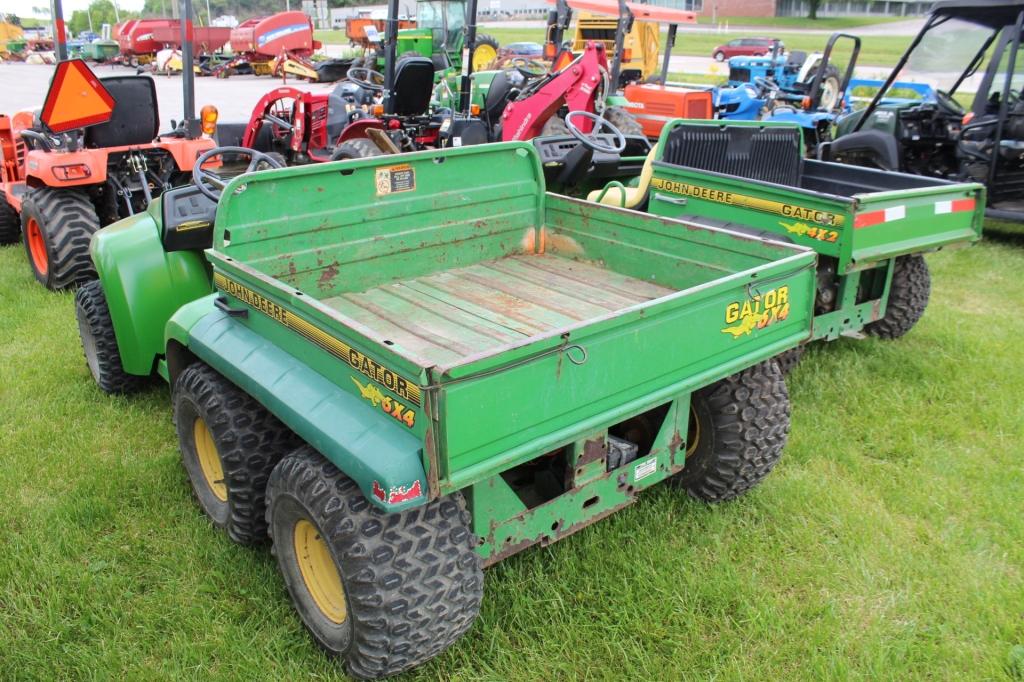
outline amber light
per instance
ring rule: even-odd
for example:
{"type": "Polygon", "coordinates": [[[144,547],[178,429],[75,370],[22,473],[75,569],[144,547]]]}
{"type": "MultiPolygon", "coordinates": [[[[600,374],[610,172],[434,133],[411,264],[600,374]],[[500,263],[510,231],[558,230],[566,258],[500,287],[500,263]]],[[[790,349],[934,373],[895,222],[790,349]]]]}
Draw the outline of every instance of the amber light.
{"type": "Polygon", "coordinates": [[[557,51],[556,45],[552,42],[547,42],[544,46],[544,55],[545,59],[550,60],[554,60],[556,55],[557,51]]]}
{"type": "Polygon", "coordinates": [[[384,106],[381,104],[377,104],[373,106],[372,112],[375,117],[379,117],[383,115],[384,111],[384,106]]]}
{"type": "Polygon", "coordinates": [[[83,164],[72,164],[68,165],[57,166],[52,169],[53,174],[59,180],[66,181],[79,180],[91,177],[91,171],[87,165],[83,164]]]}
{"type": "Polygon", "coordinates": [[[470,109],[470,113],[475,116],[479,115],[481,109],[479,104],[471,104],[470,109]]]}
{"type": "Polygon", "coordinates": [[[622,62],[628,62],[632,61],[632,49],[624,49],[622,52],[622,62]]]}
{"type": "Polygon", "coordinates": [[[200,113],[201,127],[202,132],[207,135],[213,135],[216,130],[216,126],[218,118],[218,111],[216,107],[212,105],[207,105],[202,108],[200,113]]]}

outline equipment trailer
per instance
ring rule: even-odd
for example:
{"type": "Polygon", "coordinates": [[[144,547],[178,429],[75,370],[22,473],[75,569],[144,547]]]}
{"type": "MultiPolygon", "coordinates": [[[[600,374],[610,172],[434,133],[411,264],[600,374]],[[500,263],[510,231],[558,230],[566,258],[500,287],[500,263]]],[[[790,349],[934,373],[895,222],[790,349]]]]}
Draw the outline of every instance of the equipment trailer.
{"type": "Polygon", "coordinates": [[[305,166],[244,175],[224,185],[219,204],[199,157],[192,186],[168,191],[146,212],[98,232],[91,250],[100,279],[78,290],[77,307],[86,359],[98,384],[109,392],[129,390],[154,372],[169,381],[184,464],[203,511],[236,541],[257,544],[269,534],[295,607],[316,641],[359,678],[381,677],[407,670],[440,653],[472,626],[482,599],[482,569],[532,545],[548,545],[632,503],[638,492],[666,479],[703,501],[727,500],[755,486],[778,461],[788,430],[788,396],[774,356],[808,338],[814,286],[814,253],[805,248],[545,193],[539,155],[525,143],[504,143],[305,166]]]}

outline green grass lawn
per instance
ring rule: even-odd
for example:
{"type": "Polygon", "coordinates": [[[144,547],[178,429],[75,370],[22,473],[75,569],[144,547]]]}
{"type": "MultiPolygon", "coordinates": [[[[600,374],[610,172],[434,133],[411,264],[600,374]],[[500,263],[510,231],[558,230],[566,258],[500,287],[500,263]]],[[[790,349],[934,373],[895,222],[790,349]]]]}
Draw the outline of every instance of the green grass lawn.
{"type": "MultiPolygon", "coordinates": [[[[920,325],[901,341],[846,340],[812,349],[791,377],[794,427],[784,458],[761,487],[737,502],[708,507],[664,486],[642,495],[637,504],[553,546],[528,550],[487,571],[483,614],[465,639],[407,679],[435,680],[686,679],[766,680],[1024,679],[1024,364],[1020,356],[1024,328],[1024,240],[1012,236],[928,257],[934,276],[933,302],[920,325]]],[[[70,293],[49,294],[31,280],[20,246],[0,249],[0,313],[6,330],[0,339],[0,530],[0,676],[9,679],[341,679],[332,662],[316,649],[293,612],[270,551],[243,549],[212,529],[194,503],[179,458],[165,386],[131,398],[109,398],[95,389],[81,355],[70,293]]]]}
{"type": "MultiPolygon", "coordinates": [[[[858,64],[866,65],[893,65],[909,44],[912,37],[896,36],[864,36],[858,64]]],[[[711,57],[715,47],[736,38],[748,37],[751,33],[733,31],[720,33],[710,30],[700,33],[692,32],[680,33],[673,51],[674,55],[711,57]]],[[[527,41],[543,43],[544,37],[544,28],[500,28],[484,27],[479,31],[492,35],[502,44],[527,41]]],[[[801,33],[787,33],[774,31],[771,36],[780,38],[789,50],[803,50],[809,52],[819,52],[823,50],[827,39],[825,35],[801,33]]],[[[316,39],[328,44],[348,44],[343,31],[333,31],[316,31],[316,39]]],[[[842,56],[850,54],[845,44],[837,46],[835,57],[842,62],[842,56]]],[[[662,48],[666,37],[662,33],[662,48]]]]}

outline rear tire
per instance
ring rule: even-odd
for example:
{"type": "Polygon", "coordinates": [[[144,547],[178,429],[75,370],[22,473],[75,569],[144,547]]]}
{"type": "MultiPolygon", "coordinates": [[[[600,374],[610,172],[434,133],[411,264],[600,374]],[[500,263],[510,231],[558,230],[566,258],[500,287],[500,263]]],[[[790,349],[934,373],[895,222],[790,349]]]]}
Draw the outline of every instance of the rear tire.
{"type": "Polygon", "coordinates": [[[92,235],[101,227],[95,208],[86,194],[76,190],[45,188],[31,191],[24,201],[22,208],[22,227],[23,241],[32,271],[38,281],[50,290],[58,290],[94,278],[96,273],[88,251],[92,235]]]}
{"type": "Polygon", "coordinates": [[[716,62],[724,62],[725,60],[725,55],[723,52],[719,51],[712,55],[716,62]]]}
{"type": "Polygon", "coordinates": [[[923,315],[930,297],[930,274],[924,258],[918,254],[898,257],[895,265],[885,314],[883,318],[866,326],[866,332],[883,339],[893,339],[900,338],[911,330],[923,315]]]}
{"type": "Polygon", "coordinates": [[[499,42],[493,36],[486,34],[478,34],[476,38],[475,48],[471,59],[474,71],[486,70],[494,63],[498,56],[499,46],[499,42]]]}
{"type": "Polygon", "coordinates": [[[89,369],[98,387],[107,394],[125,394],[137,391],[147,383],[148,377],[131,374],[124,371],[111,317],[100,280],[93,280],[80,287],[75,293],[76,313],[84,355],[89,369]]]}
{"type": "Polygon", "coordinates": [[[644,132],[642,126],[633,115],[624,109],[619,107],[609,107],[604,112],[603,117],[622,132],[625,136],[644,136],[644,132]]]}
{"type": "Polygon", "coordinates": [[[788,436],[790,417],[790,406],[787,388],[781,371],[775,360],[769,360],[732,375],[694,393],[691,397],[691,420],[685,468],[668,480],[687,491],[691,497],[707,502],[719,502],[733,499],[749,491],[765,478],[780,458],[788,436]]]}
{"type": "Polygon", "coordinates": [[[184,370],[175,381],[172,395],[175,422],[184,466],[201,507],[216,527],[225,529],[232,540],[245,545],[258,544],[267,540],[265,493],[270,473],[284,455],[297,447],[298,441],[289,429],[254,399],[207,365],[197,362],[184,370]]]}
{"type": "Polygon", "coordinates": [[[786,376],[798,365],[806,349],[806,345],[800,345],[778,354],[774,359],[778,365],[783,375],[786,376]]]}
{"type": "Polygon", "coordinates": [[[8,202],[0,191],[0,245],[6,245],[15,243],[19,241],[21,233],[20,219],[16,211],[8,202]]]}
{"type": "Polygon", "coordinates": [[[445,650],[469,629],[478,615],[483,593],[483,574],[463,497],[457,493],[405,511],[389,514],[370,504],[357,485],[311,447],[304,447],[284,458],[271,474],[267,493],[268,523],[278,563],[294,605],[307,629],[321,647],[341,660],[353,678],[373,679],[395,675],[421,664],[445,650]]]}
{"type": "Polygon", "coordinates": [[[370,138],[353,138],[342,143],[335,149],[331,156],[331,161],[362,158],[367,158],[384,154],[370,138]]]}

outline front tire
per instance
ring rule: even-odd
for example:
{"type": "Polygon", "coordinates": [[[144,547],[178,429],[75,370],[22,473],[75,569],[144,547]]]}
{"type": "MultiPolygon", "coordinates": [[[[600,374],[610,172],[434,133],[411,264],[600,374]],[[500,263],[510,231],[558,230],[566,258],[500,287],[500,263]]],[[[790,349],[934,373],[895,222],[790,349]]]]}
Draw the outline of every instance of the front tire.
{"type": "Polygon", "coordinates": [[[692,497],[707,502],[720,502],[734,499],[758,485],[770,472],[780,458],[788,436],[790,417],[789,397],[782,371],[774,360],[768,360],[719,381],[694,393],[691,397],[691,416],[684,469],[669,480],[686,491],[692,497]]]}
{"type": "Polygon", "coordinates": [[[632,114],[620,107],[609,107],[604,112],[603,117],[622,132],[625,136],[644,136],[643,127],[632,114]]]}
{"type": "Polygon", "coordinates": [[[479,612],[483,591],[482,565],[473,548],[475,536],[469,530],[470,518],[461,495],[457,493],[405,511],[389,514],[370,504],[356,484],[313,449],[305,446],[282,460],[272,473],[267,492],[268,522],[278,563],[294,605],[307,629],[322,648],[339,658],[352,676],[366,680],[387,677],[410,669],[441,653],[469,629],[479,612]]]}
{"type": "Polygon", "coordinates": [[[100,280],[93,280],[80,287],[75,293],[76,313],[84,355],[90,371],[98,387],[108,394],[125,394],[137,391],[147,383],[147,377],[130,374],[124,370],[111,316],[100,280]]]}
{"type": "Polygon", "coordinates": [[[76,190],[44,188],[33,190],[26,198],[22,207],[22,226],[23,240],[31,268],[36,279],[48,289],[57,290],[94,278],[96,274],[89,253],[89,247],[92,236],[101,226],[95,208],[86,194],[76,190]]]}
{"type": "Polygon", "coordinates": [[[471,59],[474,72],[478,71],[487,70],[496,60],[498,56],[499,43],[493,36],[486,34],[480,34],[476,36],[476,44],[471,59]]]}
{"type": "Polygon", "coordinates": [[[0,191],[0,245],[14,244],[20,240],[21,229],[19,216],[0,191]]]}
{"type": "Polygon", "coordinates": [[[900,338],[911,330],[923,315],[930,297],[930,273],[923,257],[919,255],[908,255],[897,258],[895,265],[884,318],[866,325],[867,332],[882,339],[893,339],[900,338]]]}
{"type": "Polygon", "coordinates": [[[380,149],[373,141],[368,138],[353,138],[342,143],[335,149],[331,156],[332,161],[373,157],[382,155],[383,153],[380,149]]]}
{"type": "Polygon", "coordinates": [[[723,52],[719,51],[714,54],[713,57],[714,58],[716,62],[724,62],[725,60],[725,55],[723,52]]]}
{"type": "Polygon", "coordinates": [[[254,399],[208,366],[197,362],[184,370],[174,383],[173,399],[174,417],[184,466],[201,507],[216,527],[226,530],[230,538],[240,544],[253,545],[267,540],[265,493],[269,474],[285,454],[293,449],[298,443],[291,431],[254,399]]]}

